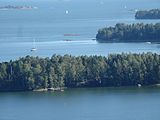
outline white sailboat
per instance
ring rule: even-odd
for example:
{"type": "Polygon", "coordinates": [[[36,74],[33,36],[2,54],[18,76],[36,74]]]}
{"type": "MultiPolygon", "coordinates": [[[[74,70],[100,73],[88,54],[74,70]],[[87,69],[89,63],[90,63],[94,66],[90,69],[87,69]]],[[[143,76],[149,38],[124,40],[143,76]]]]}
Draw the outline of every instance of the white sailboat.
{"type": "Polygon", "coordinates": [[[151,42],[146,42],[147,44],[151,44],[151,42]]]}
{"type": "Polygon", "coordinates": [[[33,48],[32,46],[31,51],[36,51],[37,50],[36,47],[35,42],[35,38],[33,41],[33,48]]]}
{"type": "Polygon", "coordinates": [[[67,10],[66,9],[65,14],[69,14],[69,11],[67,10]]]}

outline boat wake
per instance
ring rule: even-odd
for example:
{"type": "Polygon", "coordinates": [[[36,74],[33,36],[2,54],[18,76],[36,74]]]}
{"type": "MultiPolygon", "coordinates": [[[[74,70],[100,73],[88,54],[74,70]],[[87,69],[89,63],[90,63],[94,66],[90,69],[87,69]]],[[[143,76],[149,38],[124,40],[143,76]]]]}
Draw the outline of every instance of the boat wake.
{"type": "Polygon", "coordinates": [[[78,45],[87,44],[97,44],[97,41],[95,40],[74,40],[66,39],[64,40],[59,41],[55,41],[41,42],[36,43],[39,44],[49,44],[60,45],[64,44],[63,45],[67,44],[66,45],[76,44],[76,45],[80,44],[78,45]]]}

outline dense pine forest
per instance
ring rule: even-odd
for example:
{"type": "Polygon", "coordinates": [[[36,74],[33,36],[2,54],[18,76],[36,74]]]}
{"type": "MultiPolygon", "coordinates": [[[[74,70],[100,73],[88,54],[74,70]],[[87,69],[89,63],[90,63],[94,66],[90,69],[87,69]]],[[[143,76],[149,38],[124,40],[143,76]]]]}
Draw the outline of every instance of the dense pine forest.
{"type": "Polygon", "coordinates": [[[118,23],[113,27],[106,27],[99,30],[96,36],[97,41],[100,42],[160,42],[160,23],[152,24],[145,24],[141,23],[131,24],[118,23]]]}
{"type": "Polygon", "coordinates": [[[160,9],[151,9],[151,10],[137,11],[135,15],[135,18],[138,19],[160,19],[160,9]]]}
{"type": "Polygon", "coordinates": [[[78,56],[78,57],[67,55],[62,56],[58,55],[54,55],[50,58],[43,58],[27,56],[16,61],[4,62],[0,63],[0,91],[20,90],[24,91],[27,90],[31,90],[49,88],[65,87],[69,88],[76,87],[105,87],[116,86],[114,87],[123,86],[137,86],[139,83],[143,86],[156,84],[160,83],[160,55],[151,53],[135,54],[127,54],[121,53],[123,54],[111,54],[106,57],[100,56],[78,56]]]}

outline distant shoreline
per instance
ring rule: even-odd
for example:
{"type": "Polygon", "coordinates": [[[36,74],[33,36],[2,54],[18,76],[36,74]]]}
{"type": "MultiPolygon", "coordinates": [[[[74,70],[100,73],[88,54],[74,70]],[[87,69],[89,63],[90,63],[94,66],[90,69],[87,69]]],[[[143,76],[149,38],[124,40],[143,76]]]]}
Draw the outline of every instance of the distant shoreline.
{"type": "Polygon", "coordinates": [[[113,27],[106,27],[98,30],[98,32],[96,36],[96,40],[101,43],[105,42],[118,43],[120,42],[131,43],[135,42],[136,43],[144,42],[149,43],[160,43],[160,24],[159,22],[154,24],[135,23],[132,24],[118,23],[113,27]]]}
{"type": "Polygon", "coordinates": [[[16,6],[8,5],[6,6],[2,6],[1,5],[0,10],[25,10],[38,9],[37,7],[31,6],[16,6]]]}
{"type": "Polygon", "coordinates": [[[137,11],[135,15],[135,19],[143,19],[141,20],[146,19],[160,19],[160,9],[153,9],[149,10],[143,10],[137,11]]]}

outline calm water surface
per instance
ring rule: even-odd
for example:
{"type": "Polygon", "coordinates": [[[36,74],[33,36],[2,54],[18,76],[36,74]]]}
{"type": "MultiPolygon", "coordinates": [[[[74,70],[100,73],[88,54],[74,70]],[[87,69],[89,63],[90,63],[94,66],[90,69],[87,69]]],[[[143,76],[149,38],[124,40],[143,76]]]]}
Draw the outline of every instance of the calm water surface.
{"type": "Polygon", "coordinates": [[[130,23],[144,22],[145,23],[153,23],[160,22],[160,20],[134,20],[135,9],[141,10],[142,9],[146,9],[159,8],[160,4],[160,0],[20,0],[0,0],[0,6],[11,5],[29,5],[38,7],[38,9],[28,10],[0,10],[0,61],[7,61],[11,59],[17,59],[22,56],[31,55],[45,57],[50,57],[54,54],[60,54],[85,55],[106,55],[109,53],[134,52],[160,52],[160,46],[157,44],[144,44],[146,43],[138,44],[135,43],[131,44],[103,44],[97,43],[92,40],[96,35],[98,29],[107,26],[112,26],[119,22],[130,23]],[[33,39],[36,39],[36,43],[37,51],[33,53],[34,52],[29,52],[33,46],[33,39]],[[73,34],[77,36],[65,36],[65,34],[73,34]],[[65,12],[68,11],[68,14],[65,12]]]}
{"type": "Polygon", "coordinates": [[[52,120],[109,120],[159,120],[160,116],[159,112],[160,100],[160,88],[91,88],[89,89],[73,89],[67,90],[63,92],[30,92],[8,93],[0,93],[0,120],[52,120]]]}
{"type": "MultiPolygon", "coordinates": [[[[58,54],[65,55],[63,54],[82,55],[106,55],[110,53],[132,52],[136,53],[147,52],[153,52],[160,53],[160,44],[134,43],[108,43],[100,44],[93,40],[99,28],[106,26],[114,26],[117,22],[134,23],[140,22],[149,23],[153,23],[160,22],[159,20],[135,20],[134,17],[135,12],[132,10],[139,9],[146,9],[159,8],[160,0],[0,0],[0,6],[11,5],[29,5],[39,7],[35,10],[12,10],[0,11],[0,61],[8,61],[11,59],[17,59],[20,57],[27,55],[46,57],[50,57],[54,54],[58,54]],[[36,39],[36,45],[37,51],[33,52],[30,51],[33,46],[33,39],[36,39]],[[74,34],[77,36],[66,36],[63,34],[74,34]],[[68,14],[65,13],[67,9],[68,14]]],[[[160,117],[159,110],[160,102],[160,89],[154,88],[119,88],[115,89],[101,88],[91,89],[77,89],[67,90],[63,92],[29,92],[7,93],[0,93],[0,120],[158,120],[160,117]]]]}
{"type": "MultiPolygon", "coordinates": [[[[37,6],[38,10],[12,10],[0,11],[0,61],[8,61],[11,59],[17,59],[20,57],[27,55],[46,57],[51,57],[54,53],[64,55],[64,54],[81,55],[107,55],[110,53],[132,52],[136,53],[147,52],[153,52],[160,53],[160,44],[134,43],[108,43],[100,44],[93,40],[99,28],[106,26],[114,26],[117,22],[134,23],[140,22],[149,23],[153,23],[160,22],[159,20],[135,20],[134,17],[135,12],[132,11],[135,9],[146,9],[159,8],[160,4],[160,0],[0,0],[0,6],[11,5],[26,5],[37,6]],[[30,51],[33,46],[33,39],[36,39],[36,45],[37,51],[33,52],[30,51]],[[77,36],[66,36],[63,34],[74,34],[77,36]],[[67,9],[68,14],[64,13],[67,9]]],[[[35,92],[0,93],[0,120],[159,120],[160,116],[159,112],[160,100],[160,89],[156,88],[125,88],[110,89],[106,88],[98,88],[94,89],[77,89],[67,90],[63,92],[41,92],[43,93],[35,92]]]]}

